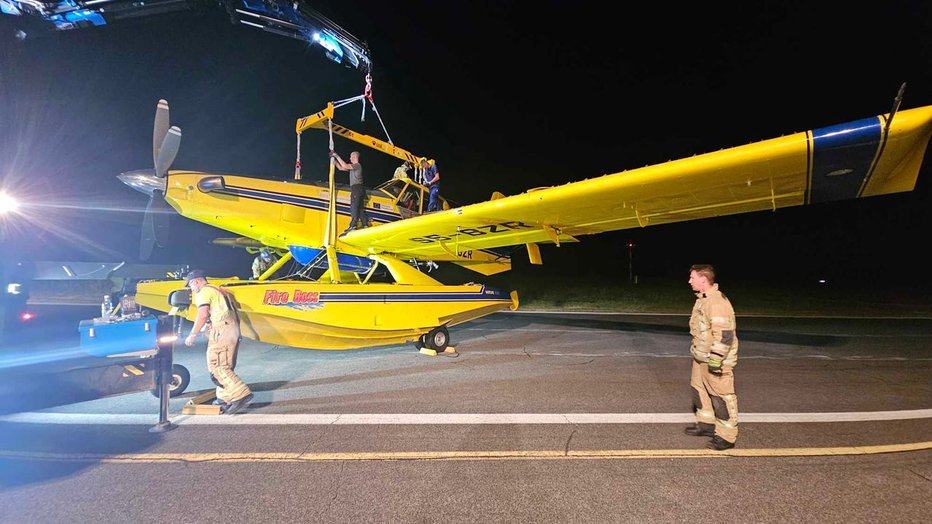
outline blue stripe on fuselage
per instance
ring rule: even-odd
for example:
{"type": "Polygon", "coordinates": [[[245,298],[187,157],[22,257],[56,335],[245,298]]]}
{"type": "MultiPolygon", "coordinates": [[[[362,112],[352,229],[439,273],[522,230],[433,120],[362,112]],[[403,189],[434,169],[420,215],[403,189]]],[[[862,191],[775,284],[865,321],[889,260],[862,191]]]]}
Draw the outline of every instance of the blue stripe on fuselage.
{"type": "MultiPolygon", "coordinates": [[[[329,205],[329,201],[321,198],[307,197],[301,197],[288,194],[254,189],[237,186],[226,186],[221,190],[214,190],[215,193],[275,203],[285,203],[314,210],[326,211],[329,205]]],[[[389,223],[403,218],[398,214],[380,212],[366,206],[366,214],[375,222],[389,223]]],[[[491,248],[479,250],[493,255],[497,257],[510,259],[510,253],[502,249],[491,248]]],[[[351,216],[350,206],[337,203],[337,214],[351,216]]]]}
{"type": "Polygon", "coordinates": [[[881,120],[878,116],[857,121],[812,130],[813,160],[809,201],[811,203],[857,198],[863,182],[870,174],[871,167],[880,143],[882,133],[881,120]]]}
{"type": "MultiPolygon", "coordinates": [[[[228,194],[235,196],[277,203],[286,203],[300,207],[318,210],[326,211],[330,201],[319,198],[305,197],[233,186],[228,186],[222,190],[218,190],[217,193],[228,194]]],[[[401,219],[400,215],[381,212],[369,207],[365,207],[366,213],[373,221],[386,223],[401,219]]],[[[350,206],[337,203],[337,214],[350,216],[350,206]]]]}

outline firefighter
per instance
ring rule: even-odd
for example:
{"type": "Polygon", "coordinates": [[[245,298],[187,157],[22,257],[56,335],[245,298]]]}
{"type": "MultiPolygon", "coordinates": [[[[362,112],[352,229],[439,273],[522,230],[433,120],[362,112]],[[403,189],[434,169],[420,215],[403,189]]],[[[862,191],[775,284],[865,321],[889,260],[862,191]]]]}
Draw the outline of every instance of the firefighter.
{"type": "Polygon", "coordinates": [[[267,249],[263,248],[255,258],[251,267],[253,280],[257,279],[273,265],[278,261],[278,258],[267,249]]]}
{"type": "Polygon", "coordinates": [[[407,162],[405,162],[396,168],[393,174],[393,180],[400,180],[398,179],[404,180],[409,179],[408,172],[412,166],[407,162]]]}
{"type": "Polygon", "coordinates": [[[187,276],[187,284],[191,289],[194,303],[197,307],[197,315],[193,328],[185,340],[185,346],[193,346],[197,334],[205,325],[209,326],[207,349],[207,365],[213,380],[217,385],[216,394],[223,413],[232,415],[244,407],[252,400],[253,395],[249,388],[234,371],[239,343],[241,338],[238,314],[231,299],[225,291],[208,283],[205,272],[201,270],[193,270],[187,276]]]}
{"type": "Polygon", "coordinates": [[[685,433],[692,436],[713,437],[706,447],[719,451],[734,448],[738,433],[737,418],[738,414],[737,397],[735,393],[733,369],[737,365],[738,343],[734,310],[728,298],[720,291],[715,279],[714,269],[711,265],[697,264],[690,267],[689,282],[697,297],[689,322],[692,339],[691,351],[693,358],[690,385],[697,423],[686,427],[685,433]]]}

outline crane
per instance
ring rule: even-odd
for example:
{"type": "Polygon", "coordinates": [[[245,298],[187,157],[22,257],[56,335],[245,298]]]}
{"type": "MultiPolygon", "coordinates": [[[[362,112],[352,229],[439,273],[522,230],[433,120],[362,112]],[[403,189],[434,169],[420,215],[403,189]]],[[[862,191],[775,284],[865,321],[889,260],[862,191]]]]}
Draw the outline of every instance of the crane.
{"type": "Polygon", "coordinates": [[[23,42],[27,37],[52,32],[103,27],[129,19],[156,16],[184,11],[193,12],[226,12],[232,23],[257,28],[267,32],[296,39],[320,50],[329,60],[368,75],[373,67],[368,46],[321,13],[313,9],[302,0],[149,0],[142,2],[135,0],[0,0],[0,14],[13,25],[13,38],[23,42]]]}

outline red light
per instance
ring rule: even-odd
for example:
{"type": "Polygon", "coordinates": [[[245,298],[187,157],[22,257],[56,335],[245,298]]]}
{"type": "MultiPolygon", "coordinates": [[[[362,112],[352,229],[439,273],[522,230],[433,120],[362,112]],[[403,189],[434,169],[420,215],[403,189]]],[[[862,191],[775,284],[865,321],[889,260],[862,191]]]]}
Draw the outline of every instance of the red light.
{"type": "Polygon", "coordinates": [[[34,314],[27,312],[23,312],[20,317],[22,321],[28,321],[34,318],[35,316],[34,314]]]}

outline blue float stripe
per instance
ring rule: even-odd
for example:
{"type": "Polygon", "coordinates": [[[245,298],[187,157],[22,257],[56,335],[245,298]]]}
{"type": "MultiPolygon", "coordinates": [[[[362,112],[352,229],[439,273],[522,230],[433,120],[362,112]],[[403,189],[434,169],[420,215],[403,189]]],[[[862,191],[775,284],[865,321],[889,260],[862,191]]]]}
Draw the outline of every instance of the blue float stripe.
{"type": "Polygon", "coordinates": [[[810,175],[809,202],[813,203],[858,198],[861,188],[870,175],[874,160],[881,145],[882,125],[879,116],[866,119],[812,130],[812,163],[810,175]]]}

